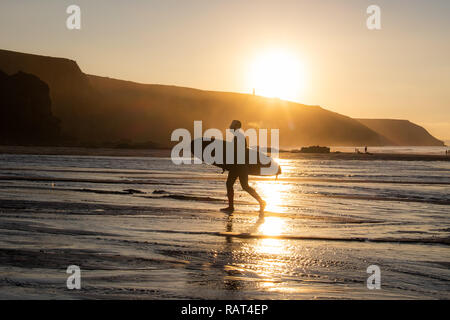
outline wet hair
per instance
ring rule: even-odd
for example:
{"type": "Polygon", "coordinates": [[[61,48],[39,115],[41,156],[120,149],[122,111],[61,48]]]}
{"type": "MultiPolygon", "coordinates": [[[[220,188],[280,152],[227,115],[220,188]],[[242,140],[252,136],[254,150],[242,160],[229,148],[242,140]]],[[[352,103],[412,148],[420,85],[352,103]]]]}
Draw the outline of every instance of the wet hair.
{"type": "Polygon", "coordinates": [[[241,122],[238,120],[233,120],[232,123],[232,125],[235,124],[238,130],[239,129],[243,126],[242,125],[241,122]]]}

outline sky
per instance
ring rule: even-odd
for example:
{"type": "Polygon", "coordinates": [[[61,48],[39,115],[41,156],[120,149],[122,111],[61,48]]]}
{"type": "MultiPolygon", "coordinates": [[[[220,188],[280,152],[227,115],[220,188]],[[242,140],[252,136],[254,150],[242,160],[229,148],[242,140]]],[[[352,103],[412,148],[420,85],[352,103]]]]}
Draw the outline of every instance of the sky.
{"type": "Polygon", "coordinates": [[[255,87],[256,94],[274,96],[312,105],[319,105],[329,110],[353,117],[407,119],[423,126],[438,138],[450,141],[450,0],[314,0],[122,0],[0,0],[0,49],[69,58],[77,61],[82,71],[86,73],[145,83],[155,83],[191,87],[199,89],[251,93],[255,87]],[[81,30],[69,30],[66,26],[66,8],[74,3],[81,8],[81,30]],[[369,5],[379,5],[381,12],[381,30],[369,30],[365,24],[369,14],[365,11],[369,5]]]}

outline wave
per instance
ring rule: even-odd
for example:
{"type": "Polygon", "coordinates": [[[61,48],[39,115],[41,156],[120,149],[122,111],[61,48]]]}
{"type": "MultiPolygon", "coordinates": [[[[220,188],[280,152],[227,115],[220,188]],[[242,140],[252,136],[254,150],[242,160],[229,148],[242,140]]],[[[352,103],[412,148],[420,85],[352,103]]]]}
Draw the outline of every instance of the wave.
{"type": "MultiPolygon", "coordinates": [[[[397,194],[385,196],[373,195],[338,194],[322,192],[315,192],[313,193],[302,193],[301,197],[318,197],[342,199],[353,200],[380,201],[409,202],[443,205],[450,205],[450,198],[419,197],[419,196],[397,194]]],[[[163,183],[152,181],[108,180],[84,179],[68,179],[40,177],[12,177],[8,178],[0,177],[0,180],[6,180],[37,181],[53,183],[56,182],[68,182],[110,184],[156,185],[160,185],[163,183]]],[[[201,196],[182,193],[170,193],[163,190],[155,190],[152,196],[141,196],[142,198],[155,199],[159,199],[164,198],[183,201],[195,201],[211,203],[225,203],[227,199],[205,196],[201,196]]],[[[125,195],[144,194],[147,193],[137,189],[109,190],[83,188],[60,188],[52,187],[51,189],[55,191],[66,191],[115,195],[125,195]]],[[[6,185],[0,187],[1,189],[10,188],[31,189],[46,190],[50,188],[35,186],[14,186],[6,185]]],[[[236,204],[253,205],[253,202],[243,201],[236,200],[236,204]]],[[[299,207],[295,205],[287,205],[279,204],[280,207],[299,207]]],[[[183,185],[179,184],[165,183],[165,185],[183,185]]]]}
{"type": "Polygon", "coordinates": [[[11,221],[7,222],[0,222],[0,229],[7,230],[13,230],[17,231],[30,232],[43,233],[57,235],[82,236],[115,236],[111,233],[97,232],[84,230],[72,229],[61,229],[50,227],[39,225],[41,224],[33,223],[15,222],[11,221]]]}
{"type": "Polygon", "coordinates": [[[192,201],[217,202],[225,203],[226,201],[223,199],[216,198],[210,197],[195,196],[180,194],[166,194],[168,195],[156,196],[149,196],[144,198],[168,198],[177,200],[192,201]]]}
{"type": "Polygon", "coordinates": [[[249,233],[225,232],[192,231],[161,230],[146,230],[147,232],[162,233],[190,234],[193,235],[205,235],[247,239],[268,239],[291,240],[320,241],[347,242],[385,243],[412,244],[433,244],[450,245],[450,237],[440,237],[418,238],[373,238],[351,237],[347,238],[329,237],[301,236],[285,234],[275,235],[269,235],[249,233]]]}
{"type": "Polygon", "coordinates": [[[22,177],[14,176],[0,176],[0,181],[30,181],[37,182],[35,181],[44,182],[73,182],[89,183],[112,184],[131,184],[154,185],[162,185],[160,184],[169,185],[184,185],[181,183],[173,183],[165,181],[161,181],[148,179],[144,180],[123,180],[101,179],[96,179],[74,178],[67,178],[45,177],[21,176],[22,177]]]}
{"type": "Polygon", "coordinates": [[[157,171],[142,170],[140,171],[132,170],[121,170],[117,169],[105,170],[81,169],[83,168],[77,169],[53,169],[37,167],[24,167],[26,168],[18,167],[0,167],[0,171],[24,171],[43,172],[47,172],[70,173],[87,173],[118,174],[127,174],[140,175],[138,174],[146,175],[154,173],[161,173],[157,171]]]}
{"type": "MultiPolygon", "coordinates": [[[[302,196],[311,196],[331,198],[347,199],[352,200],[385,201],[415,202],[424,203],[436,204],[443,205],[450,205],[450,199],[428,198],[424,198],[416,197],[409,195],[407,197],[402,195],[398,195],[393,197],[385,196],[356,195],[335,194],[328,193],[303,193],[302,196]]],[[[181,193],[170,193],[163,190],[157,190],[152,193],[157,194],[161,194],[161,196],[148,196],[145,198],[168,198],[177,200],[188,201],[215,202],[226,202],[225,199],[210,197],[206,197],[200,196],[181,193]]],[[[251,205],[255,203],[242,201],[238,201],[235,203],[251,205]]],[[[280,204],[279,207],[297,207],[299,206],[285,205],[280,204]]]]}
{"type": "MultiPolygon", "coordinates": [[[[313,177],[286,177],[280,176],[276,179],[274,177],[252,176],[251,177],[252,180],[276,180],[282,182],[324,182],[341,184],[342,183],[354,183],[363,184],[367,183],[382,184],[398,184],[421,185],[450,185],[450,181],[422,180],[400,180],[378,179],[371,179],[371,176],[367,176],[366,179],[360,179],[346,178],[343,176],[339,178],[313,177]]],[[[165,176],[157,177],[162,179],[166,178],[184,180],[225,180],[227,176],[210,176],[204,175],[202,176],[173,176],[163,177],[165,176]]]]}
{"type": "MultiPolygon", "coordinates": [[[[152,175],[150,179],[101,179],[79,178],[48,177],[32,176],[26,176],[6,175],[0,176],[0,180],[9,181],[19,180],[24,181],[49,181],[72,182],[103,183],[145,184],[149,185],[156,184],[179,185],[183,185],[183,182],[176,183],[174,182],[167,182],[167,180],[183,180],[187,181],[198,180],[225,180],[227,176],[213,175],[206,175],[187,176],[174,174],[170,174],[166,172],[148,172],[108,171],[48,170],[44,171],[75,173],[94,173],[115,174],[152,175]]],[[[281,176],[276,179],[279,183],[288,182],[311,182],[345,184],[390,184],[421,185],[442,185],[446,186],[450,185],[450,181],[428,180],[408,180],[372,179],[372,176],[365,179],[357,179],[341,177],[342,178],[335,178],[299,177],[285,177],[281,176]]],[[[275,180],[275,177],[268,177],[252,176],[252,180],[258,181],[275,180]]],[[[25,169],[32,171],[32,169],[25,169]]]]}
{"type": "Polygon", "coordinates": [[[141,194],[145,194],[146,192],[140,190],[134,189],[125,189],[121,191],[111,190],[95,189],[81,188],[83,189],[71,188],[44,187],[36,186],[19,186],[15,185],[10,187],[9,185],[5,186],[0,185],[0,189],[22,189],[43,190],[47,190],[51,189],[53,191],[65,191],[89,193],[103,194],[114,195],[126,195],[141,194]]]}
{"type": "Polygon", "coordinates": [[[61,190],[66,190],[70,191],[83,192],[101,194],[123,195],[141,194],[145,194],[145,192],[139,190],[133,189],[126,189],[122,191],[105,190],[93,189],[88,189],[85,188],[81,189],[58,189],[61,190]]]}
{"type": "Polygon", "coordinates": [[[413,202],[434,204],[443,205],[450,205],[450,199],[425,198],[414,197],[409,195],[408,197],[404,197],[400,195],[393,197],[378,196],[362,195],[350,195],[334,194],[319,193],[315,194],[307,194],[320,197],[335,198],[342,199],[357,200],[380,201],[385,201],[408,202],[413,202]]]}
{"type": "Polygon", "coordinates": [[[177,200],[188,201],[212,202],[219,202],[224,203],[225,199],[203,196],[192,195],[180,193],[170,193],[164,190],[156,190],[152,193],[156,195],[150,196],[142,196],[142,198],[158,199],[165,198],[177,200]]]}
{"type": "Polygon", "coordinates": [[[366,184],[364,183],[383,184],[398,184],[421,185],[450,185],[450,181],[433,181],[427,180],[429,181],[411,180],[396,180],[382,179],[384,180],[376,179],[369,179],[373,177],[368,177],[365,179],[352,179],[342,177],[338,179],[329,178],[299,177],[279,177],[278,180],[282,182],[324,182],[339,183],[337,184],[344,183],[361,183],[366,184]]]}

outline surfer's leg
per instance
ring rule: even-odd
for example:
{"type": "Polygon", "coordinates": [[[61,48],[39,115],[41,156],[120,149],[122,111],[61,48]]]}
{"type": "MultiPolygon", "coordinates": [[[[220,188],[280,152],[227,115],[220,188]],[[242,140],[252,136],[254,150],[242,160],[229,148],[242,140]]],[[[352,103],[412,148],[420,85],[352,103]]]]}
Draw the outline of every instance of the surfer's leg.
{"type": "Polygon", "coordinates": [[[239,176],[240,183],[243,189],[244,190],[249,193],[252,197],[256,199],[260,205],[260,211],[263,212],[266,205],[266,203],[259,195],[254,188],[250,187],[248,183],[248,174],[246,173],[240,173],[239,176]]]}
{"type": "Polygon", "coordinates": [[[221,209],[222,211],[230,213],[234,211],[234,189],[233,187],[236,180],[238,178],[238,174],[232,170],[232,171],[229,172],[226,183],[228,201],[229,205],[227,208],[221,209]]]}

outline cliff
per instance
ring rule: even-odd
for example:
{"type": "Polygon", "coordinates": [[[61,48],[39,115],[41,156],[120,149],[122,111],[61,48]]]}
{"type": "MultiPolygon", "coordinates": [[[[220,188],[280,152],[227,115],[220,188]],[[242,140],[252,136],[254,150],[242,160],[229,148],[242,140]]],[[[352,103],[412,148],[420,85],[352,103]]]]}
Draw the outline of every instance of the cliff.
{"type": "Polygon", "coordinates": [[[208,91],[170,86],[142,84],[96,76],[89,76],[91,85],[101,94],[112,112],[110,120],[121,124],[113,134],[130,135],[126,138],[142,136],[151,137],[152,141],[167,144],[173,129],[182,128],[192,129],[194,120],[203,120],[203,128],[218,128],[225,129],[233,119],[240,119],[245,128],[280,128],[280,143],[282,147],[292,147],[315,144],[328,145],[381,145],[389,143],[389,141],[352,118],[328,111],[318,106],[310,106],[279,100],[244,94],[208,91]]]}
{"type": "MultiPolygon", "coordinates": [[[[171,132],[178,128],[186,128],[192,130],[194,120],[203,120],[203,128],[216,128],[225,129],[233,119],[241,119],[245,128],[280,128],[280,143],[282,148],[294,148],[307,145],[350,146],[369,145],[367,146],[396,145],[406,140],[400,137],[405,134],[400,132],[389,134],[361,121],[315,106],[311,106],[275,99],[236,93],[207,91],[173,86],[144,84],[84,74],[74,60],[50,57],[0,50],[0,69],[8,74],[12,74],[20,70],[37,76],[49,85],[54,114],[61,120],[61,129],[66,136],[72,137],[71,144],[106,145],[115,142],[124,142],[129,145],[147,143],[168,146],[172,145],[170,138],[171,132]]],[[[421,143],[436,143],[436,139],[426,139],[418,132],[413,139],[407,140],[408,144],[421,143]]]]}
{"type": "Polygon", "coordinates": [[[383,119],[356,119],[369,128],[390,140],[396,145],[403,146],[444,146],[444,142],[437,139],[430,134],[427,130],[422,127],[407,120],[383,119]]]}
{"type": "Polygon", "coordinates": [[[19,72],[9,76],[0,70],[0,144],[8,145],[15,144],[27,145],[28,144],[38,145],[45,144],[52,144],[58,142],[60,135],[59,120],[52,113],[48,85],[35,76],[30,74],[19,72]]]}
{"type": "Polygon", "coordinates": [[[10,75],[21,71],[35,75],[49,85],[51,97],[53,114],[61,120],[61,128],[65,136],[73,137],[74,141],[83,140],[89,140],[91,136],[95,135],[95,130],[92,129],[101,118],[101,112],[99,108],[101,105],[101,100],[97,93],[91,88],[88,78],[81,70],[75,61],[63,58],[59,58],[36,55],[4,50],[0,50],[0,70],[10,75]]]}

